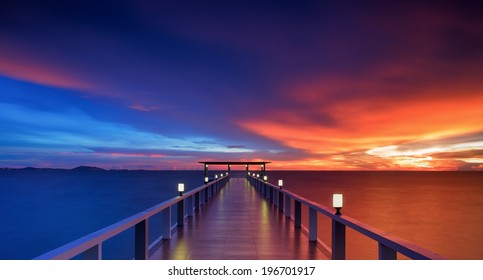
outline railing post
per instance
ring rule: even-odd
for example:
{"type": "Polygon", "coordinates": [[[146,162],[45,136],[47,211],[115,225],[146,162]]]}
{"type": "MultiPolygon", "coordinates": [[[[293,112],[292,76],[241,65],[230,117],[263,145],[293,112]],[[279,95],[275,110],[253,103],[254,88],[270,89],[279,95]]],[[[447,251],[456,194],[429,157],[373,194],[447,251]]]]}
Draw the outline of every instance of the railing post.
{"type": "Polygon", "coordinates": [[[190,196],[190,197],[185,200],[187,200],[186,203],[187,215],[190,217],[194,216],[193,215],[193,207],[194,209],[193,204],[194,196],[190,196]]]}
{"type": "Polygon", "coordinates": [[[285,216],[286,218],[290,218],[291,216],[291,198],[287,195],[285,195],[285,216]]]}
{"type": "Polygon", "coordinates": [[[397,260],[397,251],[381,243],[378,243],[378,252],[379,260],[397,260]]]}
{"type": "Polygon", "coordinates": [[[208,187],[204,189],[204,199],[205,197],[204,201],[205,206],[208,202],[209,200],[209,187],[208,187]]]}
{"type": "Polygon", "coordinates": [[[163,239],[171,239],[171,207],[169,207],[161,211],[162,227],[162,232],[163,239]]]}
{"type": "Polygon", "coordinates": [[[270,200],[270,189],[264,182],[263,184],[265,188],[265,197],[269,202],[270,200]]]}
{"type": "Polygon", "coordinates": [[[137,260],[144,260],[148,259],[148,220],[144,220],[135,225],[135,250],[134,259],[137,260]]]}
{"type": "Polygon", "coordinates": [[[274,205],[278,207],[279,196],[278,195],[278,190],[277,190],[273,188],[272,187],[273,195],[272,199],[274,204],[274,205]]]}
{"type": "Polygon", "coordinates": [[[102,258],[102,243],[100,243],[83,252],[82,254],[82,258],[85,260],[101,260],[102,258]]]}
{"type": "Polygon", "coordinates": [[[317,241],[317,211],[311,207],[309,207],[309,241],[317,241]]]}
{"type": "Polygon", "coordinates": [[[184,203],[184,199],[183,199],[177,202],[177,226],[179,227],[183,227],[184,225],[185,212],[184,203]]]}
{"type": "Polygon", "coordinates": [[[332,220],[332,259],[335,260],[345,260],[346,250],[346,227],[344,224],[340,223],[335,220],[332,220]]]}
{"type": "Polygon", "coordinates": [[[294,200],[294,225],[296,228],[300,228],[301,226],[301,202],[297,200],[294,200]]]}
{"type": "Polygon", "coordinates": [[[200,206],[204,204],[205,202],[204,193],[204,189],[199,191],[200,197],[200,204],[199,204],[200,206]]]}
{"type": "Polygon", "coordinates": [[[200,191],[199,191],[195,193],[194,198],[195,210],[199,210],[200,208],[200,191]]]}
{"type": "Polygon", "coordinates": [[[279,194],[278,197],[278,202],[279,212],[283,212],[283,207],[284,195],[282,191],[279,191],[278,194],[279,194]]]}

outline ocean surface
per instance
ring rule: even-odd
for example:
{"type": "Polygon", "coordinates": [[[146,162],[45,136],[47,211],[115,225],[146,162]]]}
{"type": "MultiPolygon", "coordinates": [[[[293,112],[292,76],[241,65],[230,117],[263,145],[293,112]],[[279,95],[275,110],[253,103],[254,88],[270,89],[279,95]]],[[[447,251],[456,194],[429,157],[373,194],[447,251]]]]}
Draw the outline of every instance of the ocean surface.
{"type": "MultiPolygon", "coordinates": [[[[30,259],[118,221],[177,195],[177,183],[184,182],[188,190],[201,186],[203,178],[203,171],[113,171],[91,170],[0,170],[0,259],[30,259]]],[[[483,259],[483,244],[481,240],[483,233],[483,172],[388,172],[268,171],[269,181],[274,183],[283,178],[285,188],[324,205],[330,206],[333,193],[344,193],[344,206],[342,213],[407,240],[451,259],[483,259]]],[[[349,229],[347,233],[347,259],[377,259],[377,243],[349,229]]],[[[133,253],[129,240],[133,238],[133,230],[128,230],[104,244],[103,253],[107,259],[127,259],[132,257],[133,253]]],[[[330,244],[331,221],[319,214],[319,236],[325,243],[330,244]]],[[[159,233],[156,219],[151,219],[150,226],[151,243],[159,233]]]]}

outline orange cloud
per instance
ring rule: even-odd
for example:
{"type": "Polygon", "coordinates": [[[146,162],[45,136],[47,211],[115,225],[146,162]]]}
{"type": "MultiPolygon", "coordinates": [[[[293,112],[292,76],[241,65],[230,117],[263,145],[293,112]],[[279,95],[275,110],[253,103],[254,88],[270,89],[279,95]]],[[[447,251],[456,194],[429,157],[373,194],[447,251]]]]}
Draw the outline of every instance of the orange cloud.
{"type": "Polygon", "coordinates": [[[6,42],[0,42],[2,45],[2,52],[0,52],[0,74],[12,78],[35,83],[45,85],[63,88],[76,89],[93,89],[94,85],[80,78],[78,74],[70,72],[71,70],[61,68],[54,65],[54,63],[50,63],[43,57],[37,57],[33,58],[28,52],[22,52],[21,50],[15,49],[16,44],[11,45],[6,42]]]}
{"type": "MultiPolygon", "coordinates": [[[[244,128],[259,135],[281,142],[285,146],[310,153],[314,157],[304,159],[305,165],[323,169],[457,169],[468,163],[482,163],[465,157],[448,160],[431,154],[438,153],[452,152],[452,147],[458,143],[445,144],[445,139],[482,131],[483,111],[481,107],[483,96],[480,89],[467,89],[463,92],[450,92],[453,88],[446,89],[440,88],[439,92],[429,91],[425,88],[415,90],[409,94],[405,95],[371,82],[352,83],[342,80],[333,80],[325,86],[315,87],[298,87],[298,91],[289,93],[285,97],[292,100],[295,107],[302,105],[305,111],[287,109],[267,113],[263,119],[242,120],[237,123],[244,128]],[[442,143],[434,144],[428,143],[414,153],[403,152],[391,153],[391,147],[397,150],[400,145],[417,141],[438,141],[442,143]],[[379,153],[367,152],[381,149],[379,153]],[[386,89],[385,93],[377,92],[386,89]]],[[[475,145],[461,148],[458,152],[483,149],[483,138],[479,135],[475,145]]]]}

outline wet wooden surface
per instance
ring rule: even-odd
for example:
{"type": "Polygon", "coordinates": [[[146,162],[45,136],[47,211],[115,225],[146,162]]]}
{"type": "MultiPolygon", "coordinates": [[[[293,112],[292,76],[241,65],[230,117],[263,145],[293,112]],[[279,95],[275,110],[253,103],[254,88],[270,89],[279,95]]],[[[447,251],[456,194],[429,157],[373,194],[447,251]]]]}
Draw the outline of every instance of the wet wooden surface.
{"type": "Polygon", "coordinates": [[[260,194],[248,184],[247,180],[243,178],[234,178],[205,206],[192,217],[186,221],[184,227],[180,227],[172,236],[172,240],[165,240],[149,258],[154,259],[171,259],[175,260],[186,259],[197,260],[216,259],[227,260],[231,259],[240,260],[247,260],[266,259],[270,260],[285,259],[328,259],[315,242],[308,242],[307,235],[299,229],[294,229],[294,225],[275,207],[270,203],[262,198],[260,194]]]}

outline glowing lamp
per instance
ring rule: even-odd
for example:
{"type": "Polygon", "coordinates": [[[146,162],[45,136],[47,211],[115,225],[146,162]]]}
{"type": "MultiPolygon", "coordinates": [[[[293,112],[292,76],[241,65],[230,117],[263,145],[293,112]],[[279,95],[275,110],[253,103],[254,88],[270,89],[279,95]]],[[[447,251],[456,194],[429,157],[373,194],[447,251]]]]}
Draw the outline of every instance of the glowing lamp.
{"type": "Polygon", "coordinates": [[[228,175],[228,172],[226,172],[226,175],[228,175]]]}
{"type": "Polygon", "coordinates": [[[215,179],[218,179],[218,175],[215,175],[215,179]]]}
{"type": "Polygon", "coordinates": [[[258,179],[260,177],[258,173],[257,176],[258,179]]]}
{"type": "Polygon", "coordinates": [[[250,172],[248,172],[248,175],[250,175],[250,172]]]}
{"type": "Polygon", "coordinates": [[[208,177],[205,177],[204,180],[205,183],[208,183],[209,179],[208,177]]]}
{"type": "Polygon", "coordinates": [[[267,181],[268,177],[265,175],[263,178],[264,181],[267,181]]]}
{"type": "Polygon", "coordinates": [[[281,190],[283,185],[283,180],[279,179],[278,181],[278,185],[281,190]]]}
{"type": "Polygon", "coordinates": [[[184,191],[185,191],[185,188],[184,183],[179,183],[178,186],[178,191],[180,196],[182,196],[184,191]]]}
{"type": "Polygon", "coordinates": [[[333,206],[336,210],[336,215],[341,215],[340,209],[343,207],[343,194],[333,194],[333,206]]]}

